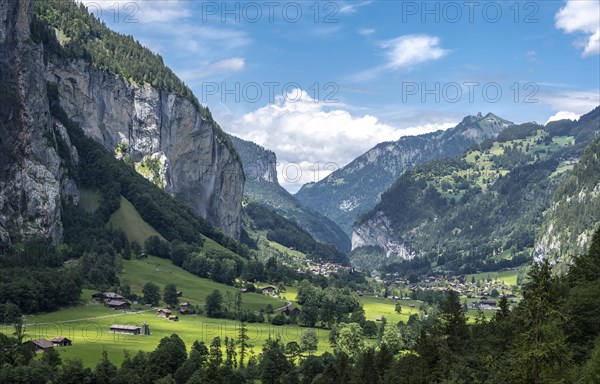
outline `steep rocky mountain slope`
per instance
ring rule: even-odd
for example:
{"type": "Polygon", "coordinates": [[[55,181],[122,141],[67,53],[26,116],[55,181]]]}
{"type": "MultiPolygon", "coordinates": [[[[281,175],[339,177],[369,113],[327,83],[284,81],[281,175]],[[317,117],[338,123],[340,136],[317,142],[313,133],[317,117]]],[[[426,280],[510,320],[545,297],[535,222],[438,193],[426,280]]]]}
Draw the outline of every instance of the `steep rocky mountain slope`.
{"type": "Polygon", "coordinates": [[[468,272],[515,266],[530,260],[534,245],[535,234],[542,224],[543,214],[549,207],[553,194],[600,129],[599,107],[576,121],[566,121],[545,126],[530,123],[507,128],[494,139],[472,147],[462,157],[436,160],[417,167],[399,178],[390,189],[383,194],[381,200],[373,210],[359,217],[355,224],[352,238],[353,250],[365,246],[378,250],[373,258],[365,257],[364,250],[358,252],[366,267],[378,267],[368,262],[376,259],[385,263],[424,258],[434,268],[468,272]]]}
{"type": "Polygon", "coordinates": [[[87,134],[120,157],[127,157],[141,174],[172,195],[189,204],[195,212],[234,238],[239,238],[241,222],[241,204],[244,182],[244,173],[238,156],[228,137],[213,120],[208,110],[200,105],[186,86],[162,63],[162,59],[129,38],[108,30],[83,8],[65,0],[65,2],[35,2],[35,21],[50,26],[50,32],[55,33],[60,45],[53,44],[52,37],[40,34],[46,48],[44,75],[47,81],[57,85],[61,105],[70,119],[79,124],[87,134]],[[74,27],[79,22],[87,26],[83,31],[74,27]],[[140,66],[135,61],[150,62],[147,67],[140,66]],[[128,56],[122,51],[132,51],[128,56]]]}
{"type": "Polygon", "coordinates": [[[571,263],[574,257],[585,254],[591,241],[594,230],[600,223],[600,139],[596,139],[593,143],[588,146],[580,160],[555,192],[551,205],[544,214],[544,220],[536,238],[534,258],[538,259],[549,258],[553,264],[560,264],[561,268],[571,263]]]}
{"type": "MultiPolygon", "coordinates": [[[[43,59],[43,48],[30,40],[30,22],[32,15],[32,9],[27,1],[14,2],[10,1],[1,1],[0,7],[0,246],[10,244],[13,238],[37,236],[51,242],[56,242],[62,239],[63,231],[61,220],[61,196],[70,195],[76,201],[78,197],[78,192],[72,181],[65,174],[56,149],[48,145],[48,137],[53,137],[55,133],[50,123],[49,110],[46,93],[45,69],[43,59]]],[[[68,138],[61,129],[56,132],[68,143],[68,138]]]]}
{"type": "Polygon", "coordinates": [[[278,183],[276,165],[277,161],[276,154],[254,143],[231,136],[231,138],[241,158],[246,176],[244,194],[251,199],[269,207],[284,217],[295,222],[312,235],[319,242],[334,245],[343,252],[349,252],[351,243],[349,238],[336,224],[326,217],[302,206],[299,201],[278,183]]]}
{"type": "Polygon", "coordinates": [[[346,233],[350,234],[353,222],[358,215],[372,209],[379,200],[381,194],[403,173],[415,166],[436,158],[457,156],[463,153],[469,146],[495,137],[501,130],[513,124],[488,112],[487,116],[467,116],[454,128],[422,135],[401,137],[398,141],[382,143],[376,146],[344,167],[334,172],[321,181],[304,185],[295,196],[303,205],[312,210],[323,214],[339,225],[346,233]]]}
{"type": "Polygon", "coordinates": [[[34,237],[57,243],[63,239],[61,201],[79,201],[79,187],[68,168],[77,166],[80,156],[63,124],[52,120],[49,109],[48,89],[52,88],[66,119],[80,126],[85,133],[165,191],[187,203],[196,213],[234,238],[239,238],[241,223],[241,204],[245,177],[239,157],[229,139],[212,119],[208,110],[200,106],[189,90],[162,63],[161,59],[128,37],[111,32],[83,8],[70,2],[4,1],[0,5],[0,242],[4,245],[34,237]],[[140,63],[153,63],[152,73],[158,73],[155,82],[141,66],[134,74],[125,76],[115,63],[120,63],[123,45],[129,46],[131,55],[138,55],[140,63]],[[103,52],[105,56],[97,57],[96,52],[103,52]],[[69,28],[78,25],[86,28],[69,28]]]}

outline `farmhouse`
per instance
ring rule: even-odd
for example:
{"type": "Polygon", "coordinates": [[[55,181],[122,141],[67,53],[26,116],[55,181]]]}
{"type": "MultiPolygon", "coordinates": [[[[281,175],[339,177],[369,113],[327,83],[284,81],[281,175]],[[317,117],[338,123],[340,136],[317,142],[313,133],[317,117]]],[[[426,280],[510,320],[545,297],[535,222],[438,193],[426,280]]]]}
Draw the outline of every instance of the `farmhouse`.
{"type": "Polygon", "coordinates": [[[263,294],[272,294],[276,291],[276,287],[270,285],[260,289],[260,292],[263,294]]]}
{"type": "Polygon", "coordinates": [[[110,332],[115,333],[125,334],[138,335],[141,333],[141,327],[132,325],[124,325],[114,324],[109,327],[110,332]]]}
{"type": "Polygon", "coordinates": [[[124,300],[110,300],[106,302],[106,306],[113,309],[118,310],[126,309],[130,308],[130,304],[128,301],[124,300]]]}
{"type": "Polygon", "coordinates": [[[72,345],[72,341],[66,337],[58,336],[50,340],[55,347],[59,347],[70,346],[72,345]]]}
{"type": "Polygon", "coordinates": [[[28,343],[31,343],[34,347],[34,351],[37,352],[42,352],[45,350],[50,349],[54,347],[54,345],[51,341],[41,338],[43,339],[36,339],[28,341],[28,343]]]}
{"type": "Polygon", "coordinates": [[[101,301],[120,300],[125,300],[123,296],[114,292],[99,292],[97,293],[92,295],[92,298],[96,301],[101,302],[101,301]]]}
{"type": "Polygon", "coordinates": [[[171,310],[164,308],[159,308],[157,311],[157,316],[159,317],[166,318],[170,316],[171,316],[172,312],[171,310]]]}
{"type": "Polygon", "coordinates": [[[179,314],[182,315],[186,315],[192,313],[191,307],[189,303],[185,302],[183,303],[181,303],[179,307],[179,314]]]}
{"type": "Polygon", "coordinates": [[[290,316],[298,316],[300,313],[300,311],[296,306],[292,305],[288,305],[277,309],[273,311],[276,312],[282,312],[287,315],[290,316]]]}

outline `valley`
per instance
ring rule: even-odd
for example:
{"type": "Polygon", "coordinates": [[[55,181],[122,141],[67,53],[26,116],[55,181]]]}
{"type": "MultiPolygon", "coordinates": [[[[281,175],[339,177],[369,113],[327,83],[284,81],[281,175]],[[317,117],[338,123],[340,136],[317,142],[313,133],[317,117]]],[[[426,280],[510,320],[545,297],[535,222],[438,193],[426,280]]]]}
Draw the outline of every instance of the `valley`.
{"type": "Polygon", "coordinates": [[[0,384],[455,384],[597,384],[600,380],[600,111],[597,34],[598,1],[528,2],[541,22],[518,22],[521,4],[493,3],[514,19],[467,21],[427,20],[442,4],[411,21],[419,4],[368,1],[284,4],[283,20],[242,20],[237,13],[265,4],[170,1],[108,4],[73,0],[0,0],[0,384]],[[512,98],[469,94],[470,104],[448,96],[449,79],[497,90],[508,80],[512,98]],[[260,84],[283,88],[285,92],[248,100],[260,84]],[[298,177],[293,179],[280,166],[292,163],[298,177]],[[335,171],[316,168],[321,164],[339,164],[335,171]],[[408,101],[406,90],[424,93],[408,101]],[[521,103],[519,91],[531,91],[521,103]],[[317,179],[306,180],[307,167],[317,179]],[[220,16],[219,7],[233,7],[220,16]]]}

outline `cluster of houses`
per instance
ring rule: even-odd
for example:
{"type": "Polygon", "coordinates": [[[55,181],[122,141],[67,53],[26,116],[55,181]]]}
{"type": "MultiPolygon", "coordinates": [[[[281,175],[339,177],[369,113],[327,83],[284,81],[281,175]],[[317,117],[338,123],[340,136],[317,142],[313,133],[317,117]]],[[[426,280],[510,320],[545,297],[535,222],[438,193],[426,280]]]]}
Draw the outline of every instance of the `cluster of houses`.
{"type": "Polygon", "coordinates": [[[99,292],[92,295],[93,300],[97,302],[101,302],[109,308],[117,310],[126,310],[131,307],[131,303],[122,296],[114,292],[99,292]]]}
{"type": "MultiPolygon", "coordinates": [[[[500,294],[506,294],[508,299],[513,301],[517,298],[513,291],[514,287],[512,287],[501,280],[495,280],[489,279],[476,281],[474,282],[468,279],[466,275],[425,275],[420,277],[418,283],[412,283],[405,279],[399,278],[397,273],[387,275],[382,278],[376,276],[375,280],[384,284],[387,288],[394,289],[394,288],[411,291],[417,290],[430,291],[443,291],[451,289],[460,295],[469,298],[481,298],[484,302],[495,290],[500,294]]],[[[492,303],[485,303],[484,305],[490,306],[492,303]]]]}
{"type": "Polygon", "coordinates": [[[33,346],[35,352],[42,352],[45,350],[50,349],[56,347],[63,347],[72,345],[72,341],[66,337],[58,336],[52,339],[48,340],[43,338],[31,340],[27,342],[33,346]]]}
{"type": "Polygon", "coordinates": [[[168,318],[168,320],[175,321],[179,321],[179,317],[178,316],[173,314],[171,310],[166,308],[158,308],[157,311],[157,316],[163,318],[168,318]]]}
{"type": "Polygon", "coordinates": [[[346,266],[339,264],[326,262],[324,263],[318,263],[310,260],[306,260],[306,268],[315,275],[319,275],[323,276],[328,277],[332,274],[342,271],[353,272],[357,270],[354,267],[346,266]]]}

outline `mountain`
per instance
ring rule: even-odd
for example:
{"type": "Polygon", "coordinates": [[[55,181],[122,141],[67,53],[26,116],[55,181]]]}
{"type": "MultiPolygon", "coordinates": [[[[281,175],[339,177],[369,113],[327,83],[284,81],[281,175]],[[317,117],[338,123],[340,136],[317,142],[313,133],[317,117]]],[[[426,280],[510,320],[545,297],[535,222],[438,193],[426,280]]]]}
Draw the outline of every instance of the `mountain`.
{"type": "Polygon", "coordinates": [[[334,245],[343,252],[349,252],[351,245],[349,237],[332,221],[326,217],[302,206],[299,201],[278,183],[276,165],[277,161],[276,154],[252,142],[232,136],[230,137],[240,156],[246,176],[244,194],[253,200],[269,207],[282,216],[295,222],[302,228],[311,234],[314,239],[322,243],[334,245]]]}
{"type": "MultiPolygon", "coordinates": [[[[133,252],[145,252],[171,259],[179,266],[193,252],[200,252],[220,266],[228,258],[228,265],[239,263],[241,269],[249,254],[247,249],[202,218],[190,205],[174,197],[138,172],[128,152],[119,159],[106,143],[93,135],[65,109],[67,93],[55,76],[56,61],[74,69],[85,62],[81,59],[68,59],[61,55],[53,28],[35,16],[33,2],[0,0],[0,76],[0,257],[3,268],[14,268],[13,273],[3,271],[18,281],[26,297],[38,289],[27,283],[26,277],[34,269],[50,268],[44,276],[51,280],[66,280],[67,289],[76,293],[84,280],[91,286],[105,287],[118,285],[116,273],[119,258],[130,258],[133,252]],[[127,205],[130,217],[151,231],[142,244],[128,240],[126,231],[136,230],[112,221],[112,217],[123,205],[127,205]],[[59,270],[67,259],[73,262],[69,272],[59,270]],[[66,273],[64,279],[58,277],[62,272],[66,273]]],[[[234,149],[229,150],[223,139],[219,139],[216,129],[190,133],[205,138],[214,144],[212,154],[218,170],[218,151],[227,152],[232,159],[238,156],[234,149]]],[[[65,12],[86,11],[72,3],[43,3],[54,4],[65,12]],[[72,8],[60,8],[65,4],[72,8]]],[[[48,299],[51,307],[29,307],[30,312],[68,304],[54,298],[54,293],[48,299]]],[[[176,111],[179,103],[187,105],[180,95],[169,94],[171,112],[176,111]]],[[[116,105],[111,106],[115,114],[124,115],[131,112],[128,104],[116,105]]],[[[235,175],[224,178],[219,172],[212,175],[215,183],[235,182],[235,175]]],[[[109,78],[125,87],[128,83],[104,72],[104,78],[109,78]]],[[[178,116],[179,123],[183,125],[195,115],[178,116]]],[[[239,158],[231,165],[241,169],[239,158]]],[[[100,76],[101,70],[85,67],[100,76]]],[[[60,73],[67,76],[64,67],[60,73]]],[[[185,163],[176,162],[180,168],[185,163]]]]}
{"type": "MultiPolygon", "coordinates": [[[[386,263],[408,260],[426,261],[431,268],[467,272],[514,266],[529,261],[534,245],[535,234],[542,224],[544,212],[549,208],[554,193],[600,128],[598,108],[576,121],[564,121],[559,125],[549,123],[546,127],[533,123],[511,126],[503,131],[493,140],[488,140],[471,148],[461,157],[435,160],[416,167],[399,178],[389,190],[385,192],[375,208],[357,219],[352,237],[353,249],[365,246],[375,247],[380,252],[374,256],[386,263]]],[[[368,263],[369,258],[363,255],[359,258],[368,263]]]]}
{"type": "Polygon", "coordinates": [[[415,166],[436,158],[456,156],[461,155],[469,146],[494,137],[512,123],[489,113],[487,115],[467,116],[454,128],[422,135],[401,137],[398,141],[379,144],[344,167],[334,172],[319,182],[304,185],[295,196],[305,207],[323,214],[339,225],[347,234],[351,234],[353,222],[358,215],[372,209],[379,200],[380,196],[400,175],[415,166]]]}
{"type": "MultiPolygon", "coordinates": [[[[563,266],[570,264],[575,257],[586,253],[594,231],[600,224],[600,139],[596,139],[586,149],[582,157],[574,166],[573,170],[566,177],[554,194],[551,204],[544,214],[544,220],[536,238],[534,257],[538,259],[548,258],[554,263],[563,266]]],[[[594,116],[588,115],[581,118],[586,120],[594,116]]],[[[600,113],[600,109],[596,109],[596,116],[600,113]]]]}
{"type": "Polygon", "coordinates": [[[168,193],[189,204],[196,213],[224,231],[229,236],[239,239],[241,224],[241,205],[244,183],[244,174],[239,157],[228,137],[212,118],[208,109],[201,106],[189,89],[163,63],[162,58],[142,46],[131,37],[118,34],[108,29],[82,6],[69,1],[54,2],[37,1],[31,27],[33,39],[44,47],[36,59],[38,75],[57,87],[61,107],[70,119],[79,125],[91,137],[117,156],[132,164],[136,170],[168,193]]]}
{"type": "Polygon", "coordinates": [[[347,255],[339,250],[331,244],[324,244],[313,239],[312,235],[298,225],[297,223],[282,216],[266,205],[254,201],[250,201],[245,206],[245,211],[249,219],[249,233],[263,232],[268,241],[280,244],[287,248],[304,254],[308,259],[321,262],[331,262],[349,265],[349,260],[347,255]]]}

